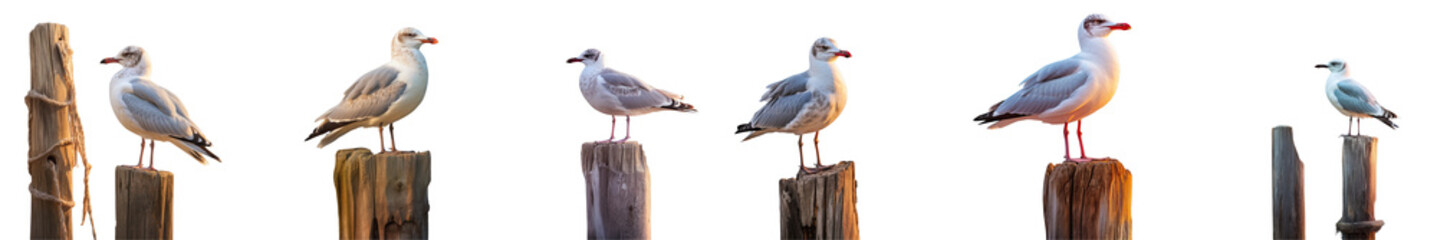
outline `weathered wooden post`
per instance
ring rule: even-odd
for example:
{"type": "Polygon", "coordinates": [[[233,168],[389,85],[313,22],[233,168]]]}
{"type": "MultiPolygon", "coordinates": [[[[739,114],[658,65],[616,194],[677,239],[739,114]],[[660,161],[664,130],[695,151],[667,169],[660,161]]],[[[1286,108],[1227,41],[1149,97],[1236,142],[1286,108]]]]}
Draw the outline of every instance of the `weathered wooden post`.
{"type": "Polygon", "coordinates": [[[583,143],[581,151],[581,164],[586,183],[588,228],[588,239],[650,239],[649,223],[650,211],[649,177],[645,154],[641,144],[633,141],[612,143],[596,142],[583,143]]]}
{"type": "Polygon", "coordinates": [[[1068,161],[1058,164],[1049,164],[1045,176],[1043,197],[1046,232],[1048,239],[1131,239],[1132,222],[1131,213],[1132,179],[1131,173],[1118,160],[1109,158],[1080,163],[1068,161]]]}
{"type": "Polygon", "coordinates": [[[1374,209],[1376,197],[1375,182],[1375,167],[1376,157],[1375,146],[1378,139],[1367,136],[1360,136],[1344,135],[1343,168],[1343,216],[1336,224],[1337,231],[1342,232],[1342,239],[1375,239],[1375,234],[1386,222],[1376,219],[1374,209]]]}
{"type": "Polygon", "coordinates": [[[811,175],[800,170],[795,178],[787,178],[779,180],[781,239],[860,239],[858,214],[856,208],[857,200],[855,170],[853,161],[842,161],[829,168],[811,175]]]}
{"type": "Polygon", "coordinates": [[[366,148],[354,148],[337,151],[334,175],[338,200],[340,232],[340,239],[428,239],[428,218],[429,207],[427,191],[429,186],[431,165],[429,152],[383,152],[376,155],[366,148]]]}
{"type": "MultiPolygon", "coordinates": [[[[28,189],[32,197],[31,206],[30,238],[35,239],[71,239],[73,234],[71,211],[75,204],[71,195],[72,190],[71,169],[76,166],[76,153],[84,160],[84,142],[83,131],[75,104],[75,96],[71,57],[73,52],[68,45],[69,32],[65,25],[54,23],[42,23],[36,25],[30,34],[31,88],[24,99],[29,109],[29,132],[28,171],[32,178],[28,189]]],[[[85,160],[85,194],[81,222],[83,226],[86,215],[91,217],[88,192],[88,174],[91,167],[85,160]]]]}
{"type": "Polygon", "coordinates": [[[1305,223],[1304,178],[1303,166],[1295,147],[1291,126],[1277,126],[1272,129],[1272,203],[1273,239],[1304,239],[1305,223]]]}
{"type": "Polygon", "coordinates": [[[116,184],[116,226],[115,239],[173,239],[173,193],[174,178],[172,172],[151,170],[132,166],[117,166],[115,170],[116,184]]]}

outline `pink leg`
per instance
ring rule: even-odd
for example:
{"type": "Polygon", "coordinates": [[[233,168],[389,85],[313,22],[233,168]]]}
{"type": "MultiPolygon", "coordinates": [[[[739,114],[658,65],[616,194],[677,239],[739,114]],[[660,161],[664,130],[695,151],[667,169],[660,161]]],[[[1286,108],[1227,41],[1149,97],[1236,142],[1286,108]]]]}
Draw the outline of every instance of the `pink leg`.
{"type": "Polygon", "coordinates": [[[150,146],[150,153],[151,151],[150,160],[150,164],[149,169],[151,170],[155,170],[154,165],[153,167],[154,155],[155,155],[154,152],[155,152],[154,147],[154,141],[152,140],[151,139],[149,144],[150,146]]]}
{"type": "Polygon", "coordinates": [[[630,132],[631,124],[630,116],[627,116],[626,114],[626,134],[625,138],[618,140],[618,142],[623,142],[627,141],[630,137],[630,132]]]}
{"type": "MultiPolygon", "coordinates": [[[[392,124],[389,124],[390,136],[391,139],[390,146],[391,151],[398,151],[397,148],[397,143],[395,142],[395,138],[393,122],[392,124]]],[[[382,139],[381,137],[381,141],[382,143],[382,139]]]]}
{"type": "Polygon", "coordinates": [[[804,162],[802,148],[802,137],[801,133],[798,137],[798,142],[797,140],[800,159],[800,168],[803,169],[805,168],[803,164],[804,162]]]}
{"type": "Polygon", "coordinates": [[[815,150],[816,162],[815,167],[822,167],[821,160],[821,156],[819,150],[819,145],[818,143],[819,131],[815,131],[815,134],[813,139],[815,150]]]}
{"type": "Polygon", "coordinates": [[[1080,158],[1085,159],[1089,158],[1087,157],[1086,156],[1085,149],[1082,136],[1083,136],[1082,127],[1082,122],[1083,121],[1079,120],[1077,126],[1077,137],[1080,144],[1080,158]]]}
{"type": "Polygon", "coordinates": [[[605,142],[612,142],[615,138],[614,134],[616,126],[616,117],[611,115],[611,131],[610,138],[606,140],[602,141],[605,142]]]}
{"type": "Polygon", "coordinates": [[[1064,159],[1071,159],[1070,155],[1068,135],[1069,134],[1068,127],[1068,123],[1064,123],[1063,135],[1064,139],[1065,155],[1064,159]]]}
{"type": "Polygon", "coordinates": [[[145,140],[144,138],[140,139],[142,140],[140,146],[140,155],[136,165],[134,167],[139,168],[143,167],[144,156],[145,148],[145,140]]]}
{"type": "Polygon", "coordinates": [[[384,133],[384,129],[381,127],[378,128],[380,143],[380,149],[379,147],[380,152],[384,152],[388,150],[385,147],[385,143],[383,140],[384,136],[383,131],[384,133]]]}

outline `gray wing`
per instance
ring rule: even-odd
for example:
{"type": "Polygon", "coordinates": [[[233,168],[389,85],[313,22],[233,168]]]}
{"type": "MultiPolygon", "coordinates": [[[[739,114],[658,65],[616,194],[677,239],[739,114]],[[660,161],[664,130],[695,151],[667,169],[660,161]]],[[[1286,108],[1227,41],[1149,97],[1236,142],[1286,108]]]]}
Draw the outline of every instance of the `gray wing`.
{"type": "Polygon", "coordinates": [[[395,82],[399,74],[399,70],[389,66],[382,66],[363,75],[350,87],[345,92],[345,96],[341,103],[322,115],[319,119],[328,119],[334,121],[349,121],[378,116],[387,111],[392,103],[397,101],[406,88],[408,84],[395,82]]]}
{"type": "Polygon", "coordinates": [[[151,132],[174,136],[188,137],[195,133],[193,125],[187,117],[187,112],[174,94],[152,82],[142,79],[131,80],[131,91],[122,93],[121,98],[125,105],[127,110],[142,129],[151,132]]]}
{"type": "Polygon", "coordinates": [[[1037,114],[1057,106],[1088,80],[1089,74],[1081,69],[1081,63],[1074,58],[1049,64],[1023,81],[1023,89],[1012,95],[1001,103],[993,113],[997,115],[1012,113],[1029,115],[1037,114]]]}
{"type": "Polygon", "coordinates": [[[658,90],[630,75],[610,69],[605,69],[598,74],[604,84],[600,85],[607,91],[613,94],[617,99],[622,107],[628,109],[636,109],[657,107],[672,104],[674,98],[681,98],[680,96],[662,90],[658,90]]]}
{"type": "Polygon", "coordinates": [[[809,77],[807,71],[806,71],[773,83],[772,83],[766,87],[770,90],[764,93],[760,101],[767,101],[771,99],[777,99],[781,97],[787,96],[806,91],[809,77]]]}
{"type": "Polygon", "coordinates": [[[782,128],[786,126],[795,119],[808,103],[812,101],[815,93],[804,92],[799,94],[792,94],[776,98],[766,104],[757,112],[754,115],[750,122],[751,126],[762,128],[782,128]]]}
{"type": "Polygon", "coordinates": [[[1350,79],[1338,81],[1337,87],[1334,91],[1338,105],[1344,109],[1351,112],[1363,113],[1371,115],[1381,115],[1381,106],[1377,103],[1375,99],[1367,89],[1358,83],[1350,79]]]}

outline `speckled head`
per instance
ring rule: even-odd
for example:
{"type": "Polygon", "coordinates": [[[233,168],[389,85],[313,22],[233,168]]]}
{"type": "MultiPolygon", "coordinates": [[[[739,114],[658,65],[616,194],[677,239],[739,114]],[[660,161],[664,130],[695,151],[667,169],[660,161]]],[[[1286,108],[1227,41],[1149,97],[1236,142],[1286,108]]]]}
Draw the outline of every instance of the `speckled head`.
{"type": "Polygon", "coordinates": [[[824,37],[818,39],[814,42],[810,52],[810,56],[812,59],[826,61],[832,61],[841,56],[847,58],[851,57],[851,55],[848,51],[839,49],[836,45],[834,40],[830,38],[824,37]]]}
{"type": "Polygon", "coordinates": [[[403,47],[407,48],[418,49],[421,45],[426,43],[431,44],[437,44],[438,42],[437,38],[430,37],[426,36],[416,28],[408,27],[397,32],[392,42],[393,45],[397,47],[403,47]]]}
{"type": "Polygon", "coordinates": [[[101,61],[101,64],[118,63],[125,67],[129,68],[144,65],[147,61],[145,54],[145,50],[143,48],[136,46],[128,46],[123,49],[115,56],[106,58],[101,61]]]}
{"type": "Polygon", "coordinates": [[[1114,30],[1128,30],[1132,28],[1129,24],[1110,21],[1104,15],[1098,14],[1091,14],[1085,18],[1081,26],[1080,30],[1084,33],[1084,37],[1096,37],[1101,38],[1106,37],[1114,30]]]}

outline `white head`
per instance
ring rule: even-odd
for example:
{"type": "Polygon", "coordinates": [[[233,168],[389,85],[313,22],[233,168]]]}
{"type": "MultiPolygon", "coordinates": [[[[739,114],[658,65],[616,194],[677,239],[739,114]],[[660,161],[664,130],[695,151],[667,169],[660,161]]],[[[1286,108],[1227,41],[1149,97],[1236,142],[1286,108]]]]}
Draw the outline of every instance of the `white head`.
{"type": "Polygon", "coordinates": [[[1104,16],[1100,14],[1091,14],[1085,18],[1080,27],[1079,32],[1080,39],[1097,38],[1105,38],[1114,30],[1128,30],[1132,28],[1129,24],[1110,21],[1104,16]]]}
{"type": "Polygon", "coordinates": [[[1340,59],[1335,59],[1327,63],[1315,65],[1316,68],[1324,68],[1328,69],[1332,73],[1346,73],[1348,64],[1344,60],[1340,59]]]}
{"type": "Polygon", "coordinates": [[[104,58],[100,64],[118,63],[127,68],[131,68],[139,66],[143,67],[148,65],[148,60],[143,48],[136,46],[127,46],[118,54],[113,57],[104,58]]]}
{"type": "Polygon", "coordinates": [[[566,63],[582,62],[587,66],[596,64],[600,64],[603,62],[601,53],[599,50],[590,48],[584,51],[580,56],[568,59],[566,63]]]}
{"type": "Polygon", "coordinates": [[[418,49],[421,45],[426,43],[431,44],[437,44],[437,38],[428,37],[415,28],[411,27],[406,27],[408,28],[401,29],[395,36],[392,41],[392,46],[396,48],[396,49],[401,48],[418,49]]]}
{"type": "Polygon", "coordinates": [[[832,39],[824,37],[814,41],[809,57],[814,60],[830,62],[836,60],[837,57],[841,56],[850,59],[851,55],[847,50],[842,50],[837,47],[832,39]]]}

